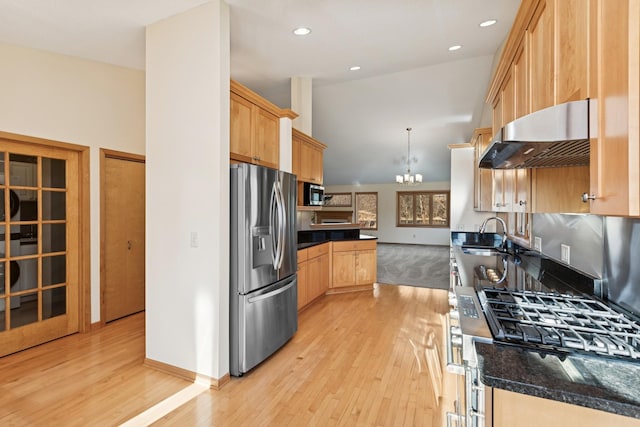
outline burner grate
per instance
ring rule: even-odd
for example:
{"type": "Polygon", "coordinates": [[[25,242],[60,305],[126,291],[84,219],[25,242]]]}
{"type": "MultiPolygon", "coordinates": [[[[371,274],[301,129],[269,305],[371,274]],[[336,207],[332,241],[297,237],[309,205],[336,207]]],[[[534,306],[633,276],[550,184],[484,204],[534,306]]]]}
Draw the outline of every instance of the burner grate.
{"type": "Polygon", "coordinates": [[[640,326],[624,315],[615,311],[600,301],[589,297],[537,292],[490,288],[485,290],[487,313],[494,321],[489,323],[498,327],[493,331],[495,338],[518,343],[542,345],[569,350],[575,350],[640,359],[640,326]]]}

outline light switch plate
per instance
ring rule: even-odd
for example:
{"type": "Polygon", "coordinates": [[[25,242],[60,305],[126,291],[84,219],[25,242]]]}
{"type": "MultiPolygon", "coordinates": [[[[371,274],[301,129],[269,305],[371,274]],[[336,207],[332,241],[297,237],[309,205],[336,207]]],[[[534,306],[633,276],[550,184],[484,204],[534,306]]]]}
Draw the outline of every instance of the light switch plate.
{"type": "Polygon", "coordinates": [[[541,252],[542,248],[542,241],[540,237],[535,236],[534,239],[534,250],[541,252]]]}
{"type": "Polygon", "coordinates": [[[570,247],[569,245],[561,244],[561,261],[566,263],[569,264],[570,262],[570,247]]]}

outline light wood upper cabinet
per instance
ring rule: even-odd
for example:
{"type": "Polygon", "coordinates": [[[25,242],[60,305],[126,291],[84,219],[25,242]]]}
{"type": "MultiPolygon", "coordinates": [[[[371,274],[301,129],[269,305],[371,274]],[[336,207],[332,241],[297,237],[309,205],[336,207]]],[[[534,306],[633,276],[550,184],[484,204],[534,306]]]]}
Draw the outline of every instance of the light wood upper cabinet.
{"type": "Polygon", "coordinates": [[[475,162],[476,166],[474,178],[474,210],[479,211],[493,211],[492,204],[492,179],[493,171],[489,169],[484,169],[476,167],[483,153],[490,143],[492,136],[492,128],[480,128],[475,130],[470,143],[474,146],[475,154],[475,162]]]}
{"type": "MultiPolygon", "coordinates": [[[[569,212],[624,216],[640,216],[640,89],[640,0],[523,0],[489,89],[486,101],[494,106],[494,133],[500,124],[506,123],[511,110],[507,104],[513,103],[513,118],[554,105],[574,100],[591,98],[590,124],[591,144],[590,166],[568,167],[556,169],[533,169],[529,171],[531,207],[526,209],[532,212],[569,212]],[[587,203],[581,202],[583,192],[594,198],[587,203]],[[507,93],[513,83],[513,99],[507,93]]],[[[515,204],[509,211],[516,212],[520,209],[521,189],[526,187],[526,180],[516,172],[515,204]]],[[[498,192],[507,182],[503,175],[494,186],[498,192]]],[[[505,205],[505,200],[498,197],[497,203],[505,205]]]]}
{"type": "Polygon", "coordinates": [[[530,99],[531,111],[536,111],[554,105],[554,76],[554,55],[555,51],[554,46],[554,15],[553,0],[542,0],[538,4],[535,14],[528,28],[526,35],[528,41],[529,61],[530,99]]]}
{"type": "Polygon", "coordinates": [[[324,144],[294,128],[292,134],[293,173],[297,175],[299,181],[309,182],[322,185],[323,181],[323,152],[326,147],[324,144]]]}
{"type": "Polygon", "coordinates": [[[555,62],[556,78],[555,90],[556,94],[555,104],[590,98],[588,77],[589,39],[590,35],[589,26],[589,14],[590,0],[555,0],[555,20],[556,24],[555,39],[556,58],[555,62]]]}
{"type": "Polygon", "coordinates": [[[252,136],[253,132],[253,127],[252,123],[253,119],[253,109],[254,105],[251,102],[232,92],[230,95],[230,148],[231,158],[251,162],[253,158],[252,136]]]}
{"type": "Polygon", "coordinates": [[[254,111],[255,122],[254,131],[254,142],[253,147],[254,161],[258,164],[278,169],[279,163],[279,117],[269,112],[255,106],[254,111]]]}
{"type": "Polygon", "coordinates": [[[517,119],[531,112],[529,102],[530,98],[529,93],[529,84],[528,55],[527,57],[528,51],[527,44],[522,40],[516,52],[512,68],[513,79],[514,83],[514,118],[517,119]]]}
{"type": "Polygon", "coordinates": [[[605,215],[640,216],[640,40],[640,0],[595,0],[593,14],[597,17],[595,35],[592,39],[590,74],[596,80],[596,88],[592,98],[592,103],[595,107],[590,122],[597,125],[591,128],[590,181],[590,194],[596,198],[590,201],[590,213],[605,215]]]}
{"type": "Polygon", "coordinates": [[[279,165],[280,129],[280,118],[285,117],[294,118],[298,116],[290,110],[281,109],[237,82],[231,80],[230,89],[230,158],[235,161],[251,163],[278,169],[279,165]]]}

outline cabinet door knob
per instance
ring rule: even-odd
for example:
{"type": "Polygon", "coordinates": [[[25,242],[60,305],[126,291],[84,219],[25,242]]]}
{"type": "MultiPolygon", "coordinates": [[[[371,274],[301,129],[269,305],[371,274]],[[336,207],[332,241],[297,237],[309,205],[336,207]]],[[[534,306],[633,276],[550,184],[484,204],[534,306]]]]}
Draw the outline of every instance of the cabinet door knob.
{"type": "Polygon", "coordinates": [[[586,192],[582,194],[582,200],[585,204],[586,203],[590,200],[595,200],[596,198],[596,196],[594,194],[590,195],[586,192]]]}
{"type": "Polygon", "coordinates": [[[520,206],[524,206],[528,203],[526,201],[520,200],[519,203],[520,206]]]}
{"type": "Polygon", "coordinates": [[[130,240],[128,241],[127,242],[127,249],[130,250],[131,250],[132,246],[132,242],[130,240]]]}

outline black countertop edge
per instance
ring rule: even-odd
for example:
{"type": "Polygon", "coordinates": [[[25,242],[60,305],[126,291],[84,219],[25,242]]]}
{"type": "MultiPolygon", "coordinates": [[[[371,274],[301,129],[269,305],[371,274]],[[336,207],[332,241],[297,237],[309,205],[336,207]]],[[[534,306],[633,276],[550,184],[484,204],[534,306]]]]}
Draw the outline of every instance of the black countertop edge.
{"type": "Polygon", "coordinates": [[[503,345],[476,342],[475,346],[478,354],[478,362],[482,383],[491,387],[603,411],[629,417],[640,419],[640,397],[634,392],[640,389],[640,364],[616,359],[585,356],[568,356],[564,359],[552,354],[541,357],[540,353],[503,345]],[[580,378],[570,378],[575,374],[580,378]]]}
{"type": "Polygon", "coordinates": [[[321,241],[311,242],[305,243],[301,243],[297,244],[297,249],[300,250],[301,250],[318,245],[319,245],[330,242],[330,240],[325,240],[321,241]]]}
{"type": "Polygon", "coordinates": [[[373,240],[377,240],[378,238],[374,236],[369,236],[367,237],[352,238],[336,239],[329,239],[321,241],[302,243],[297,244],[297,250],[301,250],[318,245],[326,243],[333,241],[350,241],[373,240]]]}

